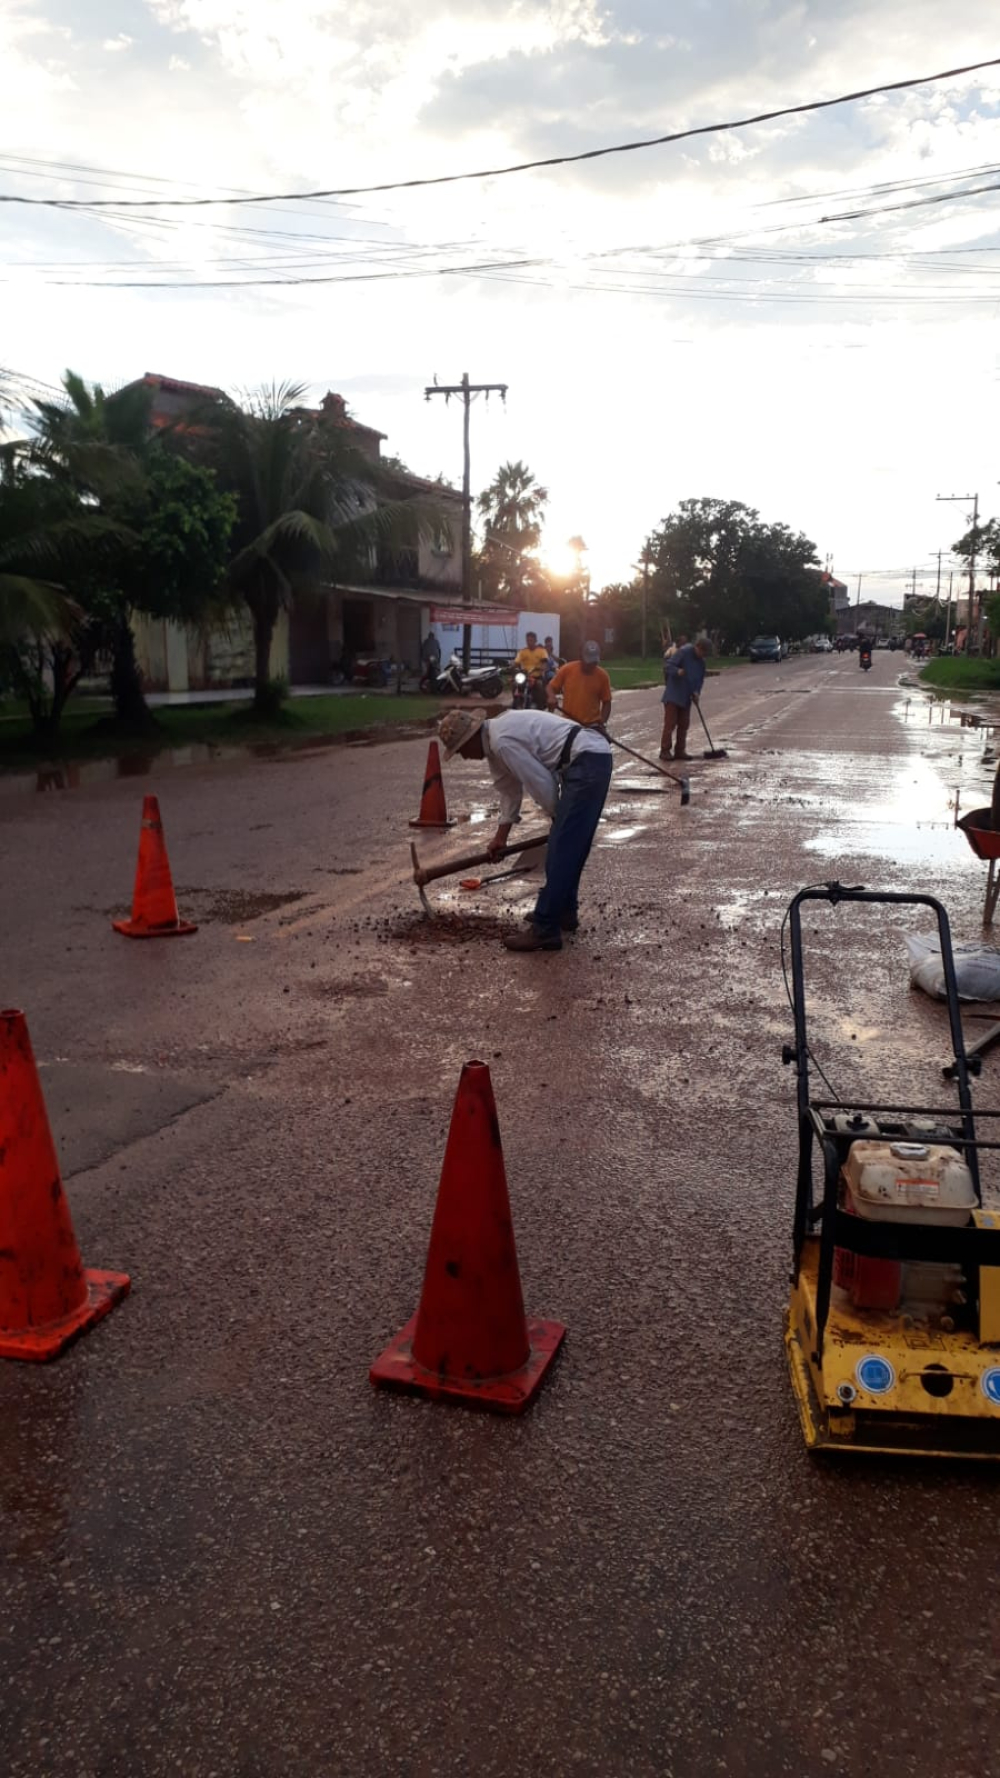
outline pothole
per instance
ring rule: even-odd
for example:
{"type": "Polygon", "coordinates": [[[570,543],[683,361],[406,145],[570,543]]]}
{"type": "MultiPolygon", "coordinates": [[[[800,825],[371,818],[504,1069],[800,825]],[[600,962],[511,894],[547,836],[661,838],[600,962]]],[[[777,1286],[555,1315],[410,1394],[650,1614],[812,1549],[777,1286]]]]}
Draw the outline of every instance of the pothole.
{"type": "Polygon", "coordinates": [[[512,930],[511,923],[490,915],[462,914],[445,912],[432,917],[417,913],[400,916],[387,922],[384,930],[378,934],[380,942],[401,942],[411,944],[462,944],[486,941],[494,943],[512,930]]]}

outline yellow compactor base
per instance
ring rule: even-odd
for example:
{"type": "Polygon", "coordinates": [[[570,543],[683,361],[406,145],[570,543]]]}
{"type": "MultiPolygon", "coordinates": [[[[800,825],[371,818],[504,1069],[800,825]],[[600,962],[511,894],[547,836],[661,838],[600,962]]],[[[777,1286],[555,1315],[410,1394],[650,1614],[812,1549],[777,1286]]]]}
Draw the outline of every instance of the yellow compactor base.
{"type": "Polygon", "coordinates": [[[1000,1345],[982,1346],[972,1332],[943,1332],[934,1326],[896,1314],[856,1309],[833,1298],[826,1327],[822,1364],[815,1361],[816,1291],[819,1245],[815,1237],[805,1243],[798,1282],[793,1286],[785,1326],[786,1351],[805,1441],[810,1448],[836,1452],[953,1457],[1000,1461],[1000,1345]],[[878,1386],[876,1392],[864,1386],[865,1380],[878,1386]]]}

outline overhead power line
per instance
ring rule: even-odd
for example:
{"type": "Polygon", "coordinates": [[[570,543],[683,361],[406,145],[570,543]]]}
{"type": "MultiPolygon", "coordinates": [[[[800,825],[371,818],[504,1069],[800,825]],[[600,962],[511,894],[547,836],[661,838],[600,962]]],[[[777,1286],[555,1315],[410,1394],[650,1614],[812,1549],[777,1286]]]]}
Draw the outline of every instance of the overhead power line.
{"type": "Polygon", "coordinates": [[[484,179],[580,163],[758,125],[793,116],[803,115],[885,94],[952,79],[1000,65],[999,57],[919,77],[912,77],[857,90],[831,98],[790,105],[725,122],[702,125],[653,137],[579,152],[489,168],[411,179],[387,181],[363,186],[319,189],[306,191],[194,197],[94,200],[46,198],[0,193],[0,202],[30,206],[66,209],[131,208],[233,206],[350,197],[484,179]]]}

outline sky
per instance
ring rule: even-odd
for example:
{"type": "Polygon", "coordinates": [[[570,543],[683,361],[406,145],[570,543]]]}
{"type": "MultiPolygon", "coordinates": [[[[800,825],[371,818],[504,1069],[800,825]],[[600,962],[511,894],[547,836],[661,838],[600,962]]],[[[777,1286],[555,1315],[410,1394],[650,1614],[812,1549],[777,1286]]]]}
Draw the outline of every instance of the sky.
{"type": "Polygon", "coordinates": [[[982,515],[1000,512],[997,424],[1000,190],[972,191],[1000,180],[1000,68],[794,118],[569,166],[406,191],[250,206],[115,208],[122,200],[353,188],[574,153],[919,76],[1000,55],[985,0],[402,0],[0,0],[0,195],[111,201],[104,211],[4,205],[0,359],[25,392],[56,383],[67,366],[111,388],[148,370],[238,391],[285,380],[336,391],[417,472],[461,480],[461,419],[456,403],[423,399],[431,381],[506,382],[509,395],[472,408],[473,491],[487,485],[501,461],[522,458],[549,492],[545,547],[556,557],[571,534],[585,537],[594,586],[631,577],[645,537],[685,497],[738,498],[813,538],[821,561],[868,596],[899,603],[915,567],[917,589],[930,592],[972,505],[936,497],[979,493],[982,515]]]}

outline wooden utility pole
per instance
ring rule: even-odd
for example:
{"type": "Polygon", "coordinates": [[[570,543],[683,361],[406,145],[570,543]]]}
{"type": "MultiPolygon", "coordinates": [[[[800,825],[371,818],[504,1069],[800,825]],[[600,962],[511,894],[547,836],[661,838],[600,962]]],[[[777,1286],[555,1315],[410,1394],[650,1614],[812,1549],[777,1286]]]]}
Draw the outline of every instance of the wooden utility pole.
{"type": "MultiPolygon", "coordinates": [[[[472,399],[479,394],[484,394],[488,400],[491,393],[499,393],[505,403],[507,392],[507,384],[471,384],[468,373],[464,372],[458,385],[441,385],[436,382],[425,388],[425,400],[430,400],[432,396],[443,395],[448,402],[453,395],[461,398],[463,406],[463,507],[461,561],[462,571],[462,604],[472,606],[471,569],[471,468],[470,445],[470,410],[472,399]]],[[[464,624],[462,650],[463,670],[468,671],[471,657],[471,621],[464,624]]]]}
{"type": "Polygon", "coordinates": [[[972,527],[972,537],[969,562],[969,591],[968,634],[973,634],[973,624],[977,651],[982,652],[982,601],[976,606],[975,584],[976,568],[979,503],[978,491],[974,495],[952,496],[936,496],[937,501],[952,502],[966,502],[971,498],[973,502],[972,527]]]}
{"type": "Polygon", "coordinates": [[[641,630],[641,658],[644,662],[646,657],[647,643],[648,582],[649,576],[649,551],[648,544],[643,548],[642,561],[641,630]]]}

